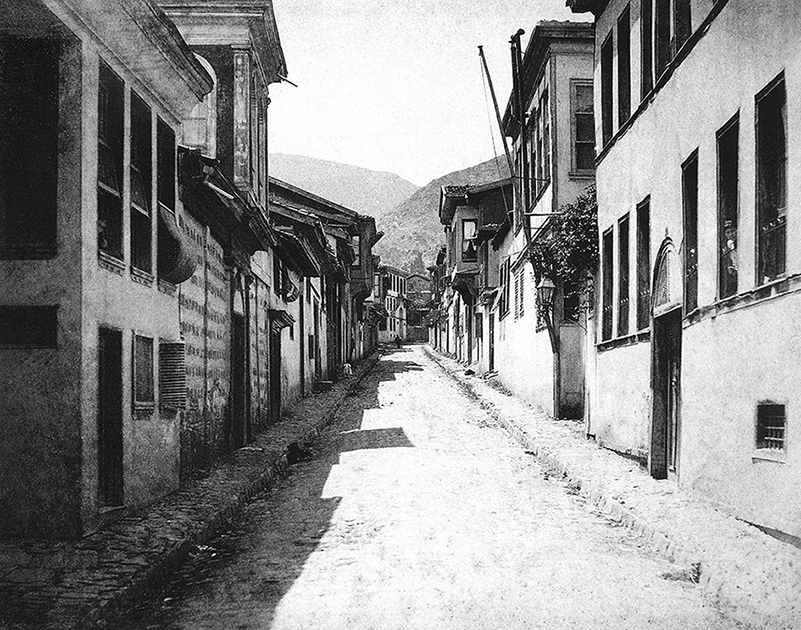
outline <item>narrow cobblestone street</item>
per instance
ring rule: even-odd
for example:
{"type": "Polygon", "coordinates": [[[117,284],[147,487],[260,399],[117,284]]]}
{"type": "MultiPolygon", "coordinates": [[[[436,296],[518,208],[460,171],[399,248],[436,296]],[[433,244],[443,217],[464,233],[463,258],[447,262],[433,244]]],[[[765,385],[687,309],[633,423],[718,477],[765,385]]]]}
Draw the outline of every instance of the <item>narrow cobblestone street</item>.
{"type": "Polygon", "coordinates": [[[429,360],[418,346],[386,353],[303,460],[247,507],[233,526],[196,552],[161,590],[140,601],[108,626],[128,630],[144,628],[286,629],[293,628],[683,628],[716,629],[737,627],[704,602],[699,591],[675,566],[656,558],[627,531],[595,512],[560,480],[554,479],[429,360]]]}

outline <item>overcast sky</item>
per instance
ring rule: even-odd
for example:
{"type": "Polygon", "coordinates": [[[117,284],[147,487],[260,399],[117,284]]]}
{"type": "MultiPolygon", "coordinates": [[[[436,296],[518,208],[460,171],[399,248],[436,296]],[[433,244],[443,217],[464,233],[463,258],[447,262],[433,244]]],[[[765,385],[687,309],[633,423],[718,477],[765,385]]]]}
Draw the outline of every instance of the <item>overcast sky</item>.
{"type": "Polygon", "coordinates": [[[564,0],[273,0],[290,79],[299,85],[297,89],[285,83],[271,86],[270,129],[270,152],[306,155],[395,173],[419,185],[450,172],[491,158],[494,154],[491,135],[494,131],[497,151],[502,154],[493,114],[490,128],[477,46],[483,45],[502,110],[511,88],[509,38],[519,28],[525,29],[524,45],[539,19],[589,19],[566,10],[564,0]]]}

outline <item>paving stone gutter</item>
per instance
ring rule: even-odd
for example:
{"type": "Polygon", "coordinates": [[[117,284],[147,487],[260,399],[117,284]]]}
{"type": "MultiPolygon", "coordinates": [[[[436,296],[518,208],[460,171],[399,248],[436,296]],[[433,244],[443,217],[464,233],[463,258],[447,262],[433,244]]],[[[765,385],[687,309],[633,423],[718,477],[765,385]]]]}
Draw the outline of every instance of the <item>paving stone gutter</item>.
{"type": "Polygon", "coordinates": [[[311,442],[334,417],[345,397],[357,388],[379,359],[376,353],[354,366],[354,374],[336,382],[330,390],[298,401],[286,418],[257,436],[250,445],[237,451],[214,467],[205,478],[195,481],[136,514],[126,515],[100,531],[75,542],[13,541],[0,543],[0,628],[56,628],[61,629],[102,627],[104,620],[133,598],[151,588],[183,561],[195,547],[207,541],[291,463],[293,446],[311,442]]]}
{"type": "Polygon", "coordinates": [[[569,485],[611,519],[628,528],[650,544],[657,553],[683,567],[682,574],[691,581],[697,582],[707,596],[730,618],[746,627],[794,630],[801,628],[801,550],[778,540],[717,508],[692,490],[681,488],[673,481],[652,479],[639,464],[601,447],[585,437],[581,423],[555,420],[478,376],[465,374],[465,366],[426,347],[426,354],[528,451],[546,466],[564,477],[569,485]]]}

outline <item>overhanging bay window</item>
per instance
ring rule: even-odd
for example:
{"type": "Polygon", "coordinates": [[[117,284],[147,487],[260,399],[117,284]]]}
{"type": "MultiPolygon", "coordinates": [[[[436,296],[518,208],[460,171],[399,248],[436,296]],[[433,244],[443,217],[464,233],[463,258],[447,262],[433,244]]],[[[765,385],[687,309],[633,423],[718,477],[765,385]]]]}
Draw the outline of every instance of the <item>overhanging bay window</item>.
{"type": "Polygon", "coordinates": [[[152,161],[151,110],[138,95],[132,92],[131,97],[131,161],[130,178],[131,263],[134,268],[148,273],[152,272],[152,227],[151,194],[152,161]]]}
{"type": "Polygon", "coordinates": [[[768,282],[785,273],[786,259],[787,166],[787,137],[786,94],[783,74],[778,77],[756,97],[757,224],[757,285],[768,282]]]}
{"type": "Polygon", "coordinates": [[[0,44],[0,258],[31,259],[50,258],[55,255],[56,240],[59,103],[59,43],[53,40],[4,37],[0,44]]]}
{"type": "Polygon", "coordinates": [[[462,221],[462,249],[461,260],[465,262],[473,262],[477,261],[476,237],[477,237],[477,221],[473,219],[467,219],[462,221]]]}
{"type": "Polygon", "coordinates": [[[124,111],[124,83],[109,66],[101,61],[99,74],[98,119],[98,245],[100,251],[119,260],[123,260],[123,229],[122,220],[124,111]]]}

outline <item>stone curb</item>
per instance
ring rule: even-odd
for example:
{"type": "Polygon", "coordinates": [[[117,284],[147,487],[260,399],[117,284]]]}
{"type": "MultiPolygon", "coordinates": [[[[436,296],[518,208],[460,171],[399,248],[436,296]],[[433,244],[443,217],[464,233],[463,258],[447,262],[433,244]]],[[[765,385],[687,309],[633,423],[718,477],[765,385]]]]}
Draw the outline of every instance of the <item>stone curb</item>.
{"type": "MultiPolygon", "coordinates": [[[[423,346],[424,353],[470,398],[475,401],[514,439],[519,443],[547,468],[556,472],[571,487],[609,518],[625,527],[648,544],[658,555],[679,566],[679,571],[693,582],[697,583],[707,597],[725,610],[728,617],[746,627],[796,629],[798,620],[793,611],[788,611],[788,615],[776,615],[776,610],[766,603],[751,602],[746,606],[731,593],[741,594],[742,580],[731,574],[731,568],[704,555],[704,551],[685,547],[671,538],[670,532],[636,514],[616,496],[600,480],[591,478],[577,470],[554,449],[549,450],[533,435],[507,417],[490,401],[477,391],[472,383],[449,367],[444,361],[452,359],[442,356],[427,346],[423,346]]],[[[772,590],[768,583],[767,590],[772,590]]]]}
{"type": "MultiPolygon", "coordinates": [[[[59,629],[107,627],[106,621],[121,611],[128,602],[154,588],[172,571],[183,563],[191,551],[211,538],[289,466],[289,445],[294,442],[305,444],[312,442],[333,419],[346,397],[358,387],[380,359],[380,352],[375,352],[355,366],[353,378],[336,384],[330,392],[318,394],[317,401],[324,400],[319,417],[308,417],[301,420],[285,419],[257,435],[251,444],[215,466],[207,477],[175,492],[151,506],[75,543],[71,554],[96,558],[86,566],[67,568],[68,576],[55,586],[46,578],[30,587],[15,601],[4,601],[3,607],[13,608],[27,617],[37,616],[39,623],[9,621],[0,613],[0,628],[42,627],[59,629]]],[[[35,566],[21,568],[34,572],[45,569],[53,552],[46,542],[37,542],[33,556],[25,551],[15,552],[21,560],[33,557],[35,566]]],[[[308,399],[300,399],[292,409],[302,408],[308,399]]]]}

